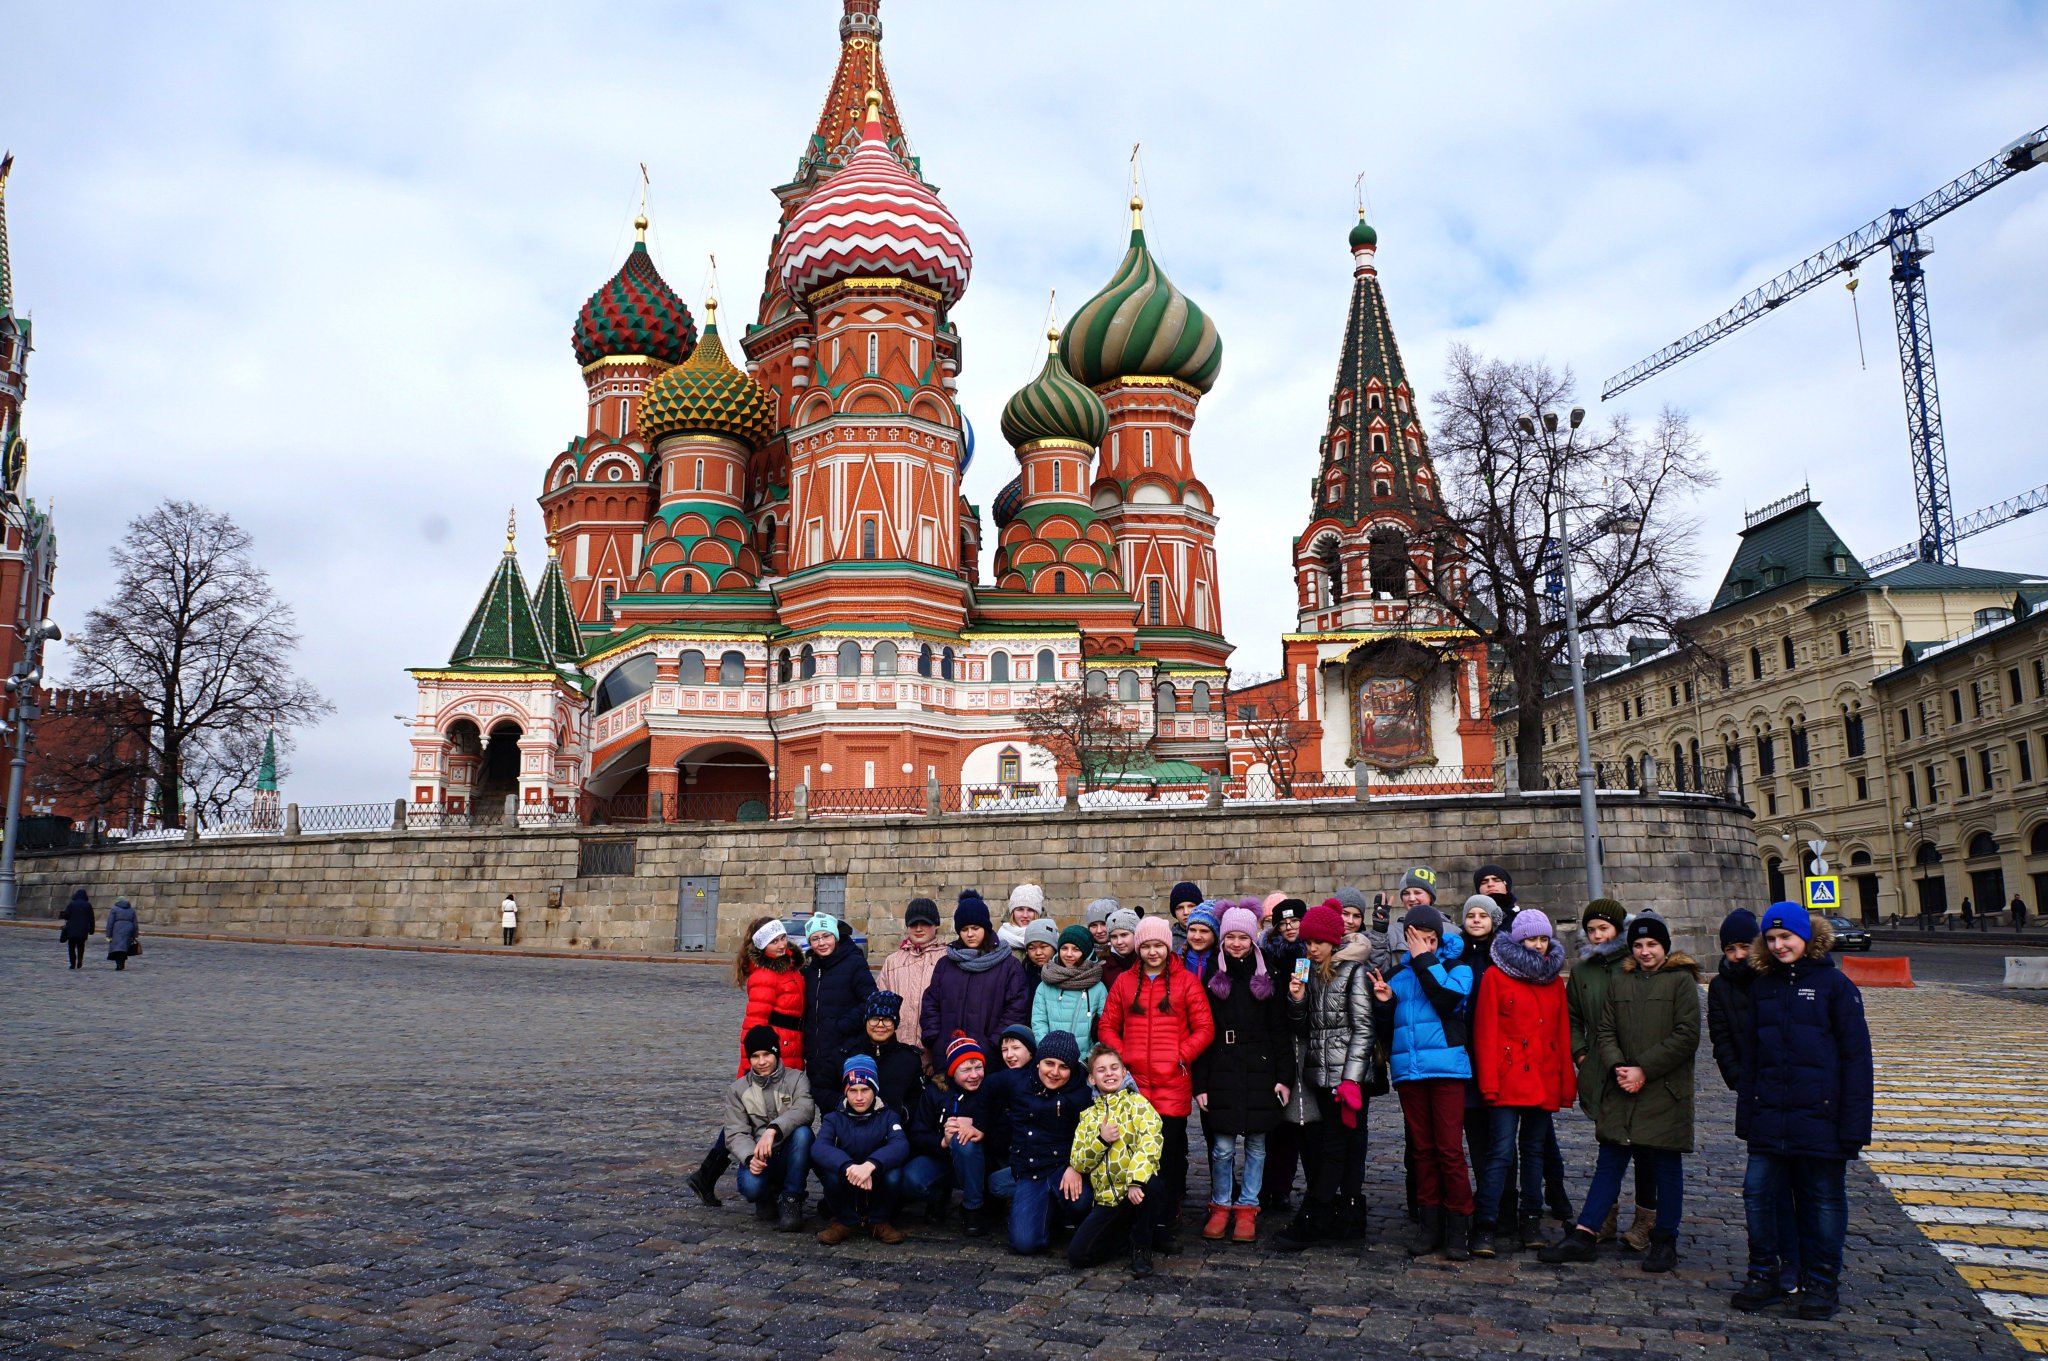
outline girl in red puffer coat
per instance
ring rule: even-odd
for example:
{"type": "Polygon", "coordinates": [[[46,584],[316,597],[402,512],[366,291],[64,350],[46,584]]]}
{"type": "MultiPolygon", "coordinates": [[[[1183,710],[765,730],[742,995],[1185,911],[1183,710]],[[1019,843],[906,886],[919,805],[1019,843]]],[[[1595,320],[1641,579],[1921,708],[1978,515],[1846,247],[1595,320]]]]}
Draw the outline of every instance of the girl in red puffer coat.
{"type": "MultiPolygon", "coordinates": [[[[1491,953],[1494,967],[1486,971],[1472,1008],[1476,1084],[1490,1116],[1491,1139],[1479,1179],[1471,1246],[1474,1257],[1493,1257],[1497,1250],[1495,1230],[1510,1166],[1518,1158],[1522,1224],[1539,1226],[1542,1207],[1542,1160],[1552,1129],[1552,1112],[1572,1105],[1578,1077],[1572,1058],[1565,983],[1560,976],[1565,956],[1546,914],[1530,908],[1517,913],[1508,932],[1494,932],[1491,953]]],[[[1541,1235],[1531,1228],[1523,1246],[1542,1246],[1541,1235]]]]}
{"type": "MultiPolygon", "coordinates": [[[[783,1066],[798,1072],[803,1071],[803,1028],[805,1008],[805,981],[801,971],[802,961],[779,918],[764,915],[749,924],[745,940],[735,959],[734,982],[746,989],[747,999],[741,1027],[741,1054],[737,1077],[744,1077],[749,1070],[744,1041],[747,1032],[757,1026],[769,1026],[777,1032],[783,1066]]],[[[722,1133],[698,1168],[685,1181],[707,1208],[721,1204],[715,1185],[731,1162],[722,1133]]]]}
{"type": "Polygon", "coordinates": [[[1138,963],[1118,977],[1110,990],[1098,1028],[1099,1040],[1118,1052],[1141,1093],[1161,1117],[1164,1142],[1158,1189],[1165,1203],[1155,1221],[1155,1249],[1170,1254],[1177,1251],[1182,1202],[1185,1198],[1188,1166],[1187,1120],[1193,1105],[1192,1063],[1211,1046],[1215,1027],[1205,991],[1173,955],[1171,931],[1166,919],[1149,917],[1140,922],[1135,933],[1138,963]]]}

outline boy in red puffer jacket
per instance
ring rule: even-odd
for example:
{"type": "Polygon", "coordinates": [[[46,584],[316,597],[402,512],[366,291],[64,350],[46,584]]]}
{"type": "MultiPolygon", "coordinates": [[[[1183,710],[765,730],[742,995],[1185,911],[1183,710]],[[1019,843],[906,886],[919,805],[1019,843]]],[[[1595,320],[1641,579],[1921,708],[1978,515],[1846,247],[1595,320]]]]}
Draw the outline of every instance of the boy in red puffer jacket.
{"type": "Polygon", "coordinates": [[[1142,1094],[1161,1117],[1164,1146],[1159,1173],[1159,1192],[1163,1201],[1155,1221],[1155,1250],[1167,1255],[1177,1253],[1181,1206],[1186,1194],[1188,1163],[1187,1120],[1194,1103],[1190,1065],[1211,1045],[1215,1028],[1205,992],[1173,954],[1171,929],[1164,918],[1144,918],[1135,929],[1137,964],[1118,977],[1111,989],[1097,1029],[1101,1042],[1119,1053],[1142,1094]]]}
{"type": "Polygon", "coordinates": [[[1572,1105],[1577,1078],[1571,1052],[1569,1019],[1562,970],[1566,954],[1547,915],[1528,908],[1516,914],[1509,932],[1493,934],[1492,967],[1484,976],[1474,1006],[1474,1047],[1477,1085],[1490,1114],[1490,1141],[1479,1183],[1471,1248],[1474,1257],[1492,1258],[1497,1252],[1495,1229],[1510,1168],[1519,1153],[1521,1222],[1528,1227],[1523,1247],[1541,1248],[1542,1162],[1553,1129],[1552,1112],[1572,1105]]]}

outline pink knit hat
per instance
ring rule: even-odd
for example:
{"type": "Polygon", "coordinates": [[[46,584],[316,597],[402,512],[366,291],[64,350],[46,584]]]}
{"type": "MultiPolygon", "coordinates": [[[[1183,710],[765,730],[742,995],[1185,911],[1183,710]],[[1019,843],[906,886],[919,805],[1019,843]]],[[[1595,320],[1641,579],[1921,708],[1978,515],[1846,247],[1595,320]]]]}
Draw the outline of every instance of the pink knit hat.
{"type": "Polygon", "coordinates": [[[1172,946],[1171,927],[1165,918],[1148,916],[1140,921],[1135,931],[1134,948],[1142,947],[1147,941],[1157,941],[1172,946]]]}
{"type": "Polygon", "coordinates": [[[1242,905],[1234,905],[1223,910],[1219,934],[1226,935],[1234,931],[1240,931],[1256,939],[1258,932],[1258,918],[1252,910],[1242,905]]]}

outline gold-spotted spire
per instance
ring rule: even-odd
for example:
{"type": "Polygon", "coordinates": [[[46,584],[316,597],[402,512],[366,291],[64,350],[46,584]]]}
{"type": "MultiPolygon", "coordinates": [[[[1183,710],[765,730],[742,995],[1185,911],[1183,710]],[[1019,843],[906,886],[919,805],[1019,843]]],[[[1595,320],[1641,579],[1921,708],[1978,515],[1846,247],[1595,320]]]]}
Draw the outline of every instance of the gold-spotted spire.
{"type": "Polygon", "coordinates": [[[507,538],[505,551],[509,554],[515,551],[516,535],[517,511],[515,507],[508,511],[507,538]]]}

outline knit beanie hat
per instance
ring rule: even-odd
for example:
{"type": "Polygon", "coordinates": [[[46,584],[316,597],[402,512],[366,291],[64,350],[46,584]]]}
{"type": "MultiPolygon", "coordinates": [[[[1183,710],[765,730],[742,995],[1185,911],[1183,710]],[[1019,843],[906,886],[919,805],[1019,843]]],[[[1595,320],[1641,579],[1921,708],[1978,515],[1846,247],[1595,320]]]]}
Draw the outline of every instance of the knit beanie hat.
{"type": "Polygon", "coordinates": [[[1411,887],[1421,889],[1428,893],[1433,905],[1437,896],[1437,876],[1434,870],[1425,866],[1415,866],[1407,871],[1400,882],[1399,889],[1403,891],[1411,887]]]}
{"type": "Polygon", "coordinates": [[[1039,1043],[1034,1033],[1028,1025],[1016,1024],[1005,1028],[998,1034],[996,1047],[999,1054],[1003,1041],[1017,1038],[1035,1057],[1039,1043]]]}
{"type": "Polygon", "coordinates": [[[1079,1068],[1081,1056],[1078,1044],[1073,1035],[1065,1031],[1052,1031],[1039,1041],[1036,1051],[1036,1059],[1053,1059],[1064,1063],[1070,1070],[1079,1068]]]}
{"type": "Polygon", "coordinates": [[[1178,881],[1171,887],[1168,900],[1169,912],[1174,907],[1184,902],[1191,904],[1199,903],[1204,896],[1199,886],[1191,881],[1178,881]]]}
{"type": "Polygon", "coordinates": [[[873,1057],[863,1054],[855,1054],[845,1059],[842,1070],[842,1085],[848,1088],[858,1082],[878,1091],[879,1083],[879,1073],[877,1063],[873,1057]]]}
{"type": "Polygon", "coordinates": [[[1187,920],[1187,926],[1205,925],[1213,932],[1218,932],[1222,907],[1212,900],[1205,900],[1192,909],[1187,920]]]}
{"type": "Polygon", "coordinates": [[[1260,914],[1262,917],[1271,914],[1279,905],[1287,900],[1287,894],[1283,891],[1275,891],[1266,895],[1262,901],[1260,914]]]}
{"type": "Polygon", "coordinates": [[[1101,897],[1090,902],[1084,912],[1083,921],[1084,926],[1090,926],[1099,922],[1106,923],[1111,915],[1119,909],[1120,905],[1117,899],[1110,897],[1101,897]]]}
{"type": "Polygon", "coordinates": [[[1273,907],[1272,915],[1276,923],[1288,919],[1303,920],[1308,910],[1307,904],[1299,898],[1288,897],[1283,899],[1273,907]]]}
{"type": "Polygon", "coordinates": [[[805,939],[820,934],[829,934],[837,938],[839,934],[839,921],[828,913],[816,912],[805,923],[805,939]]]}
{"type": "Polygon", "coordinates": [[[743,1039],[743,1052],[750,1057],[754,1054],[762,1052],[773,1052],[780,1058],[781,1046],[779,1034],[771,1025],[758,1025],[747,1029],[743,1039]]]}
{"type": "Polygon", "coordinates": [[[1024,928],[1024,944],[1027,949],[1032,945],[1042,943],[1056,948],[1061,934],[1056,922],[1046,917],[1039,917],[1024,928]]]}
{"type": "Polygon", "coordinates": [[[1546,914],[1536,909],[1525,909],[1517,913],[1510,929],[1510,938],[1518,944],[1534,937],[1554,938],[1554,925],[1546,914]]]}
{"type": "Polygon", "coordinates": [[[1135,928],[1134,948],[1140,947],[1149,941],[1157,941],[1171,946],[1172,942],[1171,928],[1165,918],[1151,917],[1140,921],[1135,928]]]}
{"type": "Polygon", "coordinates": [[[895,1021],[899,1019],[903,998],[897,993],[878,989],[867,996],[863,1008],[863,1019],[884,1019],[895,1021]]]}
{"type": "Polygon", "coordinates": [[[1445,917],[1431,905],[1418,905],[1409,909],[1402,917],[1401,924],[1404,929],[1411,928],[1436,934],[1441,937],[1445,928],[1445,917]]]}
{"type": "Polygon", "coordinates": [[[1086,926],[1074,925],[1060,931],[1055,945],[1056,949],[1068,945],[1073,945],[1083,952],[1084,957],[1095,948],[1095,941],[1086,926]]]}
{"type": "Polygon", "coordinates": [[[1581,916],[1581,928],[1596,920],[1608,921],[1619,933],[1624,927],[1627,920],[1626,908],[1619,901],[1604,897],[1590,901],[1581,916]]]}
{"type": "Polygon", "coordinates": [[[1732,945],[1749,943],[1757,938],[1761,931],[1756,915],[1746,908],[1738,907],[1730,912],[1723,920],[1719,929],[1719,942],[1723,951],[1732,945]]]}
{"type": "Polygon", "coordinates": [[[1302,919],[1299,939],[1309,943],[1320,942],[1334,946],[1340,944],[1345,934],[1341,911],[1332,899],[1308,909],[1302,919]]]}
{"type": "Polygon", "coordinates": [[[1008,910],[1026,906],[1036,913],[1044,913],[1044,894],[1042,888],[1036,884],[1024,883],[1015,886],[1009,895],[1006,906],[1008,910]]]}
{"type": "Polygon", "coordinates": [[[978,926],[986,930],[991,929],[991,916],[986,903],[977,895],[963,895],[956,907],[954,915],[954,927],[956,932],[968,926],[978,926]]]}
{"type": "MultiPolygon", "coordinates": [[[[1813,935],[1813,926],[1811,916],[1803,906],[1786,901],[1774,903],[1766,912],[1758,928],[1759,934],[1775,929],[1789,930],[1801,939],[1810,942],[1813,935]]],[[[1725,938],[1727,928],[1724,923],[1723,932],[1725,938]]]]}
{"type": "Polygon", "coordinates": [[[1492,896],[1475,893],[1465,900],[1460,916],[1461,926],[1463,917],[1476,907],[1485,911],[1492,920],[1493,928],[1496,932],[1501,928],[1503,921],[1503,908],[1492,896]]]}
{"type": "Polygon", "coordinates": [[[1331,898],[1340,908],[1348,907],[1357,911],[1363,916],[1369,915],[1370,909],[1369,903],[1363,891],[1355,886],[1345,885],[1336,889],[1331,898]]]}
{"type": "Polygon", "coordinates": [[[1218,931],[1219,937],[1234,932],[1242,932],[1256,939],[1259,927],[1257,915],[1251,910],[1241,905],[1236,905],[1225,909],[1222,913],[1218,931]]]}
{"type": "Polygon", "coordinates": [[[1501,878],[1510,894],[1513,890],[1512,876],[1502,866],[1492,863],[1487,863],[1479,866],[1474,874],[1473,884],[1475,893],[1480,892],[1480,884],[1491,875],[1501,878]]]}
{"type": "Polygon", "coordinates": [[[778,939],[786,938],[788,934],[785,924],[779,919],[770,919],[755,931],[750,939],[753,946],[757,951],[764,951],[778,939]]]}
{"type": "Polygon", "coordinates": [[[936,927],[941,923],[940,915],[936,904],[932,899],[925,897],[917,897],[910,900],[905,910],[904,919],[906,927],[926,924],[936,927]]]}
{"type": "Polygon", "coordinates": [[[1657,941],[1668,953],[1671,948],[1671,937],[1667,924],[1653,912],[1646,911],[1636,916],[1630,923],[1625,934],[1631,948],[1636,941],[1647,938],[1657,941]]]}
{"type": "Polygon", "coordinates": [[[945,1062],[945,1073],[950,1078],[962,1063],[971,1060],[987,1062],[986,1053],[978,1042],[963,1031],[956,1030],[952,1039],[947,1046],[945,1062]]]}
{"type": "Polygon", "coordinates": [[[1140,914],[1130,909],[1120,908],[1111,913],[1107,920],[1108,929],[1113,934],[1118,931],[1136,931],[1140,923],[1140,914]]]}

